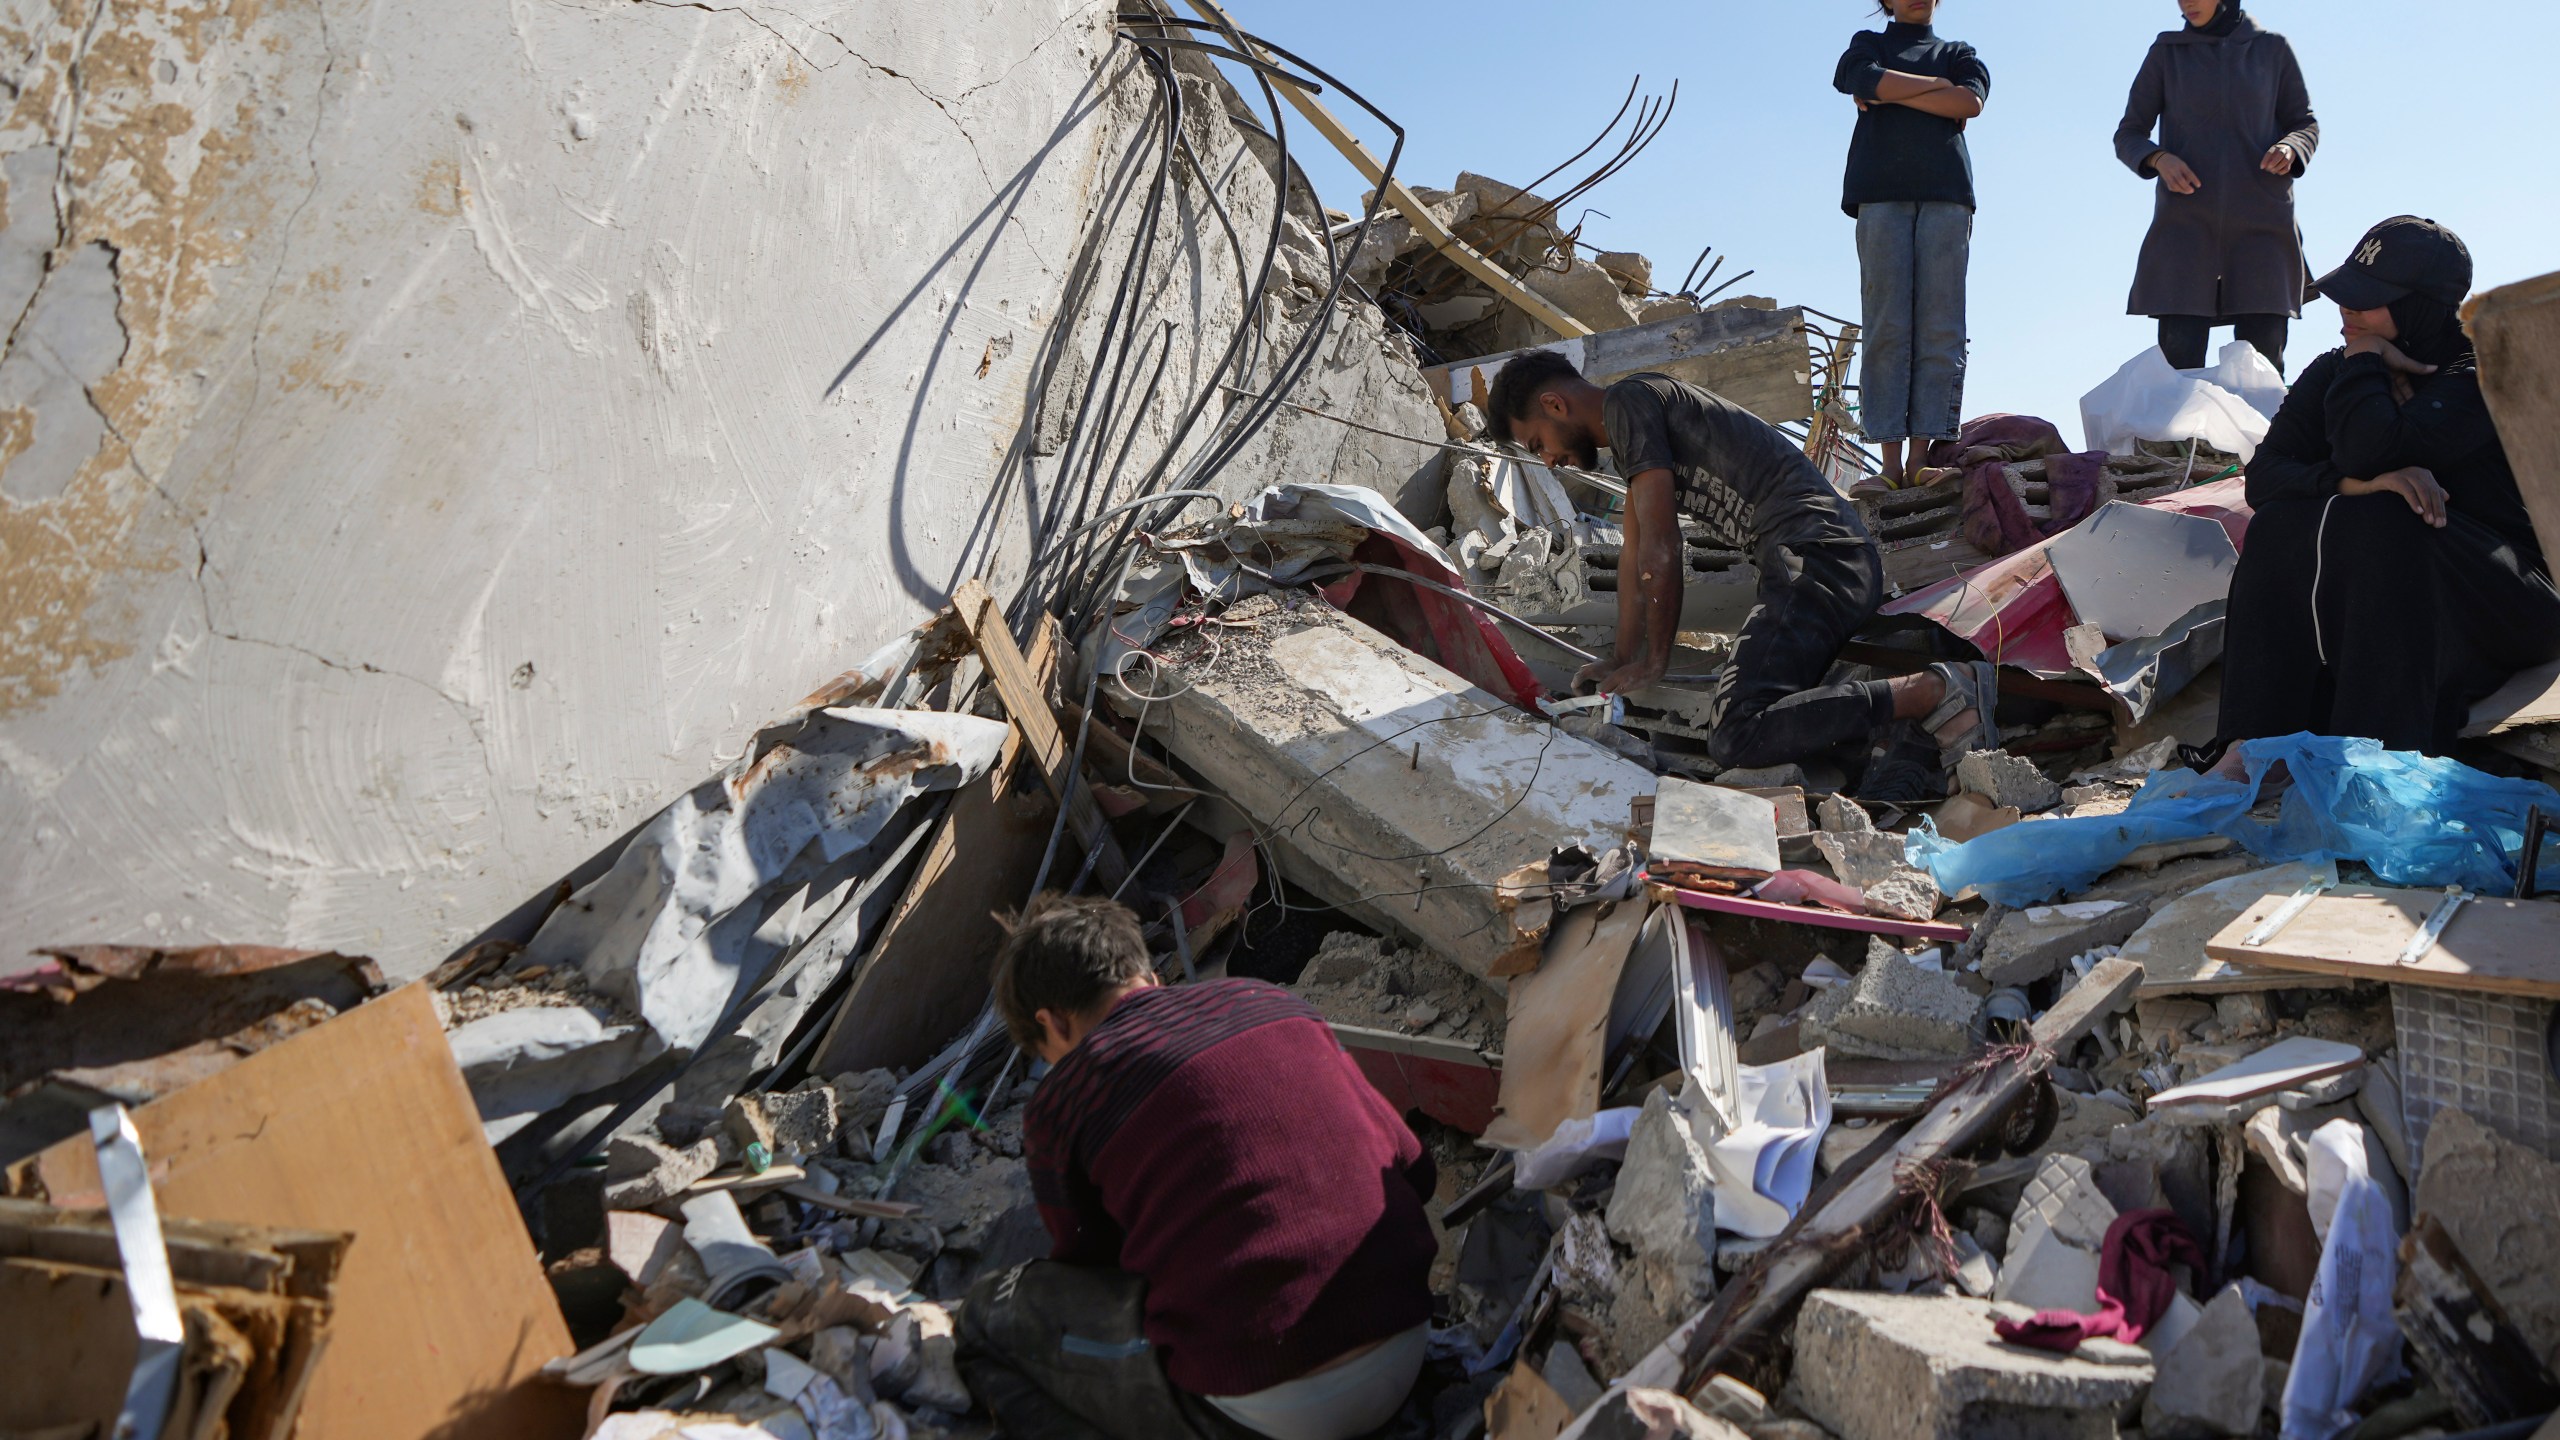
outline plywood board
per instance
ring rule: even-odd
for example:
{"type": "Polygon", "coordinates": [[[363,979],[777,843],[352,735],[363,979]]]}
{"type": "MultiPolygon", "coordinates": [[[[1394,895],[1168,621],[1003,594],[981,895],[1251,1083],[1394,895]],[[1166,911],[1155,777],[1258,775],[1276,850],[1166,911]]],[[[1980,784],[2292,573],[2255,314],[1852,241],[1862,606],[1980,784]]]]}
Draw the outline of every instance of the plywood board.
{"type": "Polygon", "coordinates": [[[2410,984],[2547,999],[2560,999],[2560,902],[2477,897],[2457,912],[2436,944],[2416,964],[2400,965],[2401,955],[2443,897],[2442,891],[2371,888],[2330,893],[2317,899],[2264,946],[2252,948],[2242,943],[2286,898],[2272,895],[2252,906],[2206,947],[2212,957],[2266,968],[2340,976],[2379,983],[2410,984]]]}
{"type": "Polygon", "coordinates": [[[2546,554],[2560,554],[2560,272],[2485,292],[2466,308],[2467,327],[2478,345],[2480,386],[2513,464],[2518,485],[2546,554]]]}
{"type": "Polygon", "coordinates": [[[2239,993],[2298,988],[2330,988],[2351,984],[2352,980],[2215,959],[2205,947],[2236,919],[2264,900],[2289,898],[2319,873],[2319,867],[2297,861],[2204,885],[2160,909],[2125,943],[2120,956],[2143,966],[2142,998],[2239,993]]]}
{"type": "Polygon", "coordinates": [[[1510,980],[1499,1113],[1485,1133],[1488,1143],[1525,1151],[1544,1143],[1565,1120],[1593,1115],[1600,1101],[1612,1004],[1623,969],[1644,928],[1650,907],[1640,900],[1579,907],[1555,923],[1539,970],[1510,980]]]}
{"type": "Polygon", "coordinates": [[[2474,706],[2463,734],[2466,739],[2504,734],[2519,729],[2560,723],[2560,661],[2515,674],[2502,688],[2474,706]]]}
{"type": "MultiPolygon", "coordinates": [[[[575,1348],[423,986],[413,984],[246,1059],[220,1074],[134,1112],[163,1215],[346,1232],[355,1236],[334,1288],[335,1319],[296,1433],[305,1440],[408,1440],[430,1436],[574,1437],[582,1432],[583,1395],[540,1379],[540,1367],[575,1348]]],[[[74,1209],[103,1205],[92,1146],[84,1135],[51,1148],[12,1172],[13,1189],[74,1209]]]]}

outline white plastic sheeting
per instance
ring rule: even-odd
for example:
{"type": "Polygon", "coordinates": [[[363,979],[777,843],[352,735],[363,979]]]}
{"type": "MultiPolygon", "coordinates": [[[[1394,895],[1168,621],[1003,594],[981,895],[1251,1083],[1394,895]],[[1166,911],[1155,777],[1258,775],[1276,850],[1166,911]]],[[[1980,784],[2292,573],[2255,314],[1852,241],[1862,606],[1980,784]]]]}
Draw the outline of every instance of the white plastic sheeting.
{"type": "Polygon", "coordinates": [[[688,1051],[703,1045],[734,996],[756,981],[772,950],[757,934],[776,915],[758,899],[803,887],[824,868],[868,846],[912,798],[969,784],[993,765],[1008,731],[1001,721],[925,711],[824,707],[764,732],[728,775],[696,788],[646,822],[608,872],[572,896],[547,920],[528,948],[526,964],[577,966],[595,987],[630,1004],[668,1049],[688,1051]]]}
{"type": "Polygon", "coordinates": [[[2197,441],[2248,460],[2267,435],[2271,421],[2287,390],[2284,378],[2253,346],[2237,342],[2225,348],[2216,367],[2194,371],[2175,370],[2157,347],[2144,351],[2082,399],[2082,413],[2089,449],[2129,455],[2138,441],[2197,441]]]}
{"type": "Polygon", "coordinates": [[[2336,1120],[2316,1131],[2309,1142],[2315,1194],[2326,1203],[2312,1217],[2324,1235],[2324,1247],[2281,1406],[2283,1440],[2331,1440],[2356,1424],[2355,1402],[2375,1385],[2400,1376],[2403,1339],[2393,1312],[2399,1235],[2388,1196],[2370,1175],[2362,1127],[2350,1120],[2336,1120]]]}

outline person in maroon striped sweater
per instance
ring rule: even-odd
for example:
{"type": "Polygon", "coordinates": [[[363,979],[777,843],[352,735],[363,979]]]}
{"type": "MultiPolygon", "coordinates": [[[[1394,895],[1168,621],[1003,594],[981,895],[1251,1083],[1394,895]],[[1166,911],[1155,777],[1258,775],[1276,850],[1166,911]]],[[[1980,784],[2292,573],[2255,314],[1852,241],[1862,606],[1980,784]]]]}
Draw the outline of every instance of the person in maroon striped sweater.
{"type": "Polygon", "coordinates": [[[1135,916],[1116,903],[1045,897],[1016,924],[996,961],[995,1003],[1017,1044],[1052,1065],[1025,1113],[1025,1154],[1053,1257],[981,1279],[960,1309],[958,1361],[963,1377],[1006,1435],[1022,1440],[1154,1440],[1187,1436],[1210,1440],[1353,1440],[1392,1419],[1421,1369],[1435,1241],[1423,1208],[1437,1181],[1432,1159],[1308,1005],[1284,989],[1248,979],[1159,987],[1135,916]]]}

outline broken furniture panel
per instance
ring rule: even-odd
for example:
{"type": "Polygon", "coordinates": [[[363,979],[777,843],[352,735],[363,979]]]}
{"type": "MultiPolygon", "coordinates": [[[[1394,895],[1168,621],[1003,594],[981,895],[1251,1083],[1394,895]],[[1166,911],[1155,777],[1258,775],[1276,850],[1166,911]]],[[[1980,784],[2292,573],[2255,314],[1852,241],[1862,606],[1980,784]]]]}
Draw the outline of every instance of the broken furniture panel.
{"type": "MultiPolygon", "coordinates": [[[[286,1440],[294,1429],[309,1380],[329,1334],[334,1284],[351,1239],[348,1235],[171,1219],[159,1228],[184,1332],[175,1397],[162,1436],[189,1437],[226,1433],[237,1440],[286,1440]]],[[[112,1432],[136,1358],[136,1337],[119,1238],[104,1211],[66,1211],[36,1202],[0,1199],[0,1377],[45,1377],[44,1383],[0,1384],[0,1430],[18,1436],[95,1423],[98,1435],[112,1432]]]]}
{"type": "Polygon", "coordinates": [[[1331,1030],[1366,1077],[1399,1112],[1414,1110],[1468,1134],[1481,1136],[1496,1120],[1504,1074],[1501,1058],[1454,1040],[1334,1023],[1331,1030]]]}
{"type": "Polygon", "coordinates": [[[1291,878],[1379,932],[1404,934],[1482,978],[1510,943],[1510,921],[1495,899],[1503,877],[1570,844],[1606,851],[1622,838],[1631,803],[1656,788],[1653,774],[1510,706],[1327,606],[1255,596],[1223,616],[1216,651],[1164,667],[1154,699],[1113,684],[1112,702],[1247,817],[1291,878]]]}
{"type": "Polygon", "coordinates": [[[1640,900],[1579,907],[1556,922],[1538,969],[1510,980],[1504,1062],[1497,1117],[1484,1132],[1487,1142],[1514,1151],[1530,1151],[1545,1143],[1564,1121],[1589,1117],[1597,1111],[1608,1064],[1613,1003],[1630,955],[1646,927],[1648,907],[1640,900]]]}
{"type": "Polygon", "coordinates": [[[2444,891],[2373,888],[2319,895],[2261,944],[2250,946],[2247,940],[2286,905],[2290,895],[2271,895],[2252,906],[2206,946],[2213,958],[2267,968],[2548,1000],[2560,999],[2560,903],[2475,896],[2466,901],[2419,956],[2406,955],[2447,895],[2444,891]]]}
{"type": "MultiPolygon", "coordinates": [[[[211,1078],[134,1110],[163,1216],[255,1226],[287,1226],[351,1234],[354,1239],[336,1279],[331,1341],[312,1378],[301,1434],[395,1440],[441,1435],[577,1436],[584,1397],[540,1380],[542,1365],[573,1350],[566,1325],[447,1045],[428,990],[413,984],[245,1059],[211,1078]]],[[[75,1209],[103,1204],[94,1150],[86,1135],[57,1145],[9,1171],[10,1194],[75,1209]]]]}

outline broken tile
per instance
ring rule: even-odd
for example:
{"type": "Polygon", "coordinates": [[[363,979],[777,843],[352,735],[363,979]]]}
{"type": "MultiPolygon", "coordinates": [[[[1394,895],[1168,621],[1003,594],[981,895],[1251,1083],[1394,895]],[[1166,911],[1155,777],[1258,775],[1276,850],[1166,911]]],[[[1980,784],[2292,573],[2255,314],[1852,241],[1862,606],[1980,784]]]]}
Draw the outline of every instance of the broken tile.
{"type": "Polygon", "coordinates": [[[2263,1405],[2263,1368],[2257,1327],[2243,1290],[2234,1285],[2219,1292],[2181,1342],[2163,1352],[2157,1375],[2142,1410],[2145,1440],[2217,1440],[2254,1435],[2263,1405]]]}
{"type": "Polygon", "coordinates": [[[2101,1190],[2090,1162],[2076,1155],[2048,1155],[2023,1194],[2011,1218],[2008,1247],[1995,1292],[1997,1299],[2039,1310],[2065,1310],[2083,1314],[2095,1310],[2100,1248],[2117,1212],[2101,1190]]]}
{"type": "Polygon", "coordinates": [[[1735,789],[1664,776],[1655,798],[1651,854],[1656,862],[1673,865],[1711,877],[1761,879],[1781,868],[1773,810],[1766,801],[1735,789]]]}
{"type": "Polygon", "coordinates": [[[1996,1433],[2054,1440],[2116,1440],[2116,1412],[2139,1399],[2154,1377],[2148,1367],[2103,1365],[2000,1343],[1994,1334],[1992,1309],[1986,1302],[1964,1297],[1906,1297],[1819,1290],[1808,1297],[1796,1324],[1794,1384],[1806,1413],[1847,1440],[1967,1440],[1996,1433]]]}
{"type": "Polygon", "coordinates": [[[1829,1046],[1843,1054],[1890,1060],[1924,1060],[1960,1056],[1974,1048],[1981,1002],[1950,975],[1921,969],[1899,952],[1888,950],[1871,958],[1851,984],[1826,989],[1808,1008],[1802,1023],[1805,1042],[1829,1046]]]}
{"type": "Polygon", "coordinates": [[[1982,797],[1997,809],[2014,808],[2027,815],[2054,808],[2062,799],[2061,788],[2027,759],[1999,750],[1979,750],[1966,754],[1958,763],[1954,777],[1957,790],[1982,797]]]}

